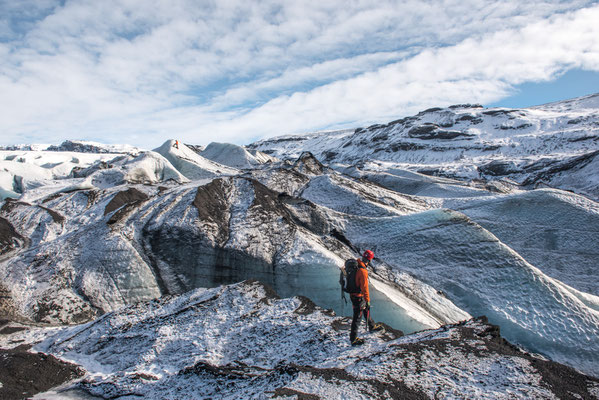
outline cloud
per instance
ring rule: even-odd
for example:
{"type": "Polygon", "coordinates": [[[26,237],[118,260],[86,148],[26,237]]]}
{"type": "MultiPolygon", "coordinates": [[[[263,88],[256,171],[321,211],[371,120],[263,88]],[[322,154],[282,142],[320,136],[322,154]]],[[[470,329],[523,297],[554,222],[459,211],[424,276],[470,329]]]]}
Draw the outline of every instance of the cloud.
{"type": "Polygon", "coordinates": [[[579,68],[599,71],[599,28],[595,22],[599,19],[599,6],[553,17],[528,25],[520,29],[499,31],[476,39],[467,39],[453,46],[425,50],[412,57],[353,78],[324,85],[308,92],[279,97],[231,121],[215,125],[211,130],[219,134],[249,135],[257,131],[266,136],[307,130],[327,126],[349,126],[362,122],[383,121],[418,111],[428,107],[464,102],[488,103],[509,95],[514,85],[528,81],[547,81],[568,69],[579,68]]]}
{"type": "Polygon", "coordinates": [[[250,101],[259,100],[273,93],[284,92],[295,89],[302,89],[302,86],[322,84],[352,77],[405,57],[405,52],[383,52],[381,53],[364,54],[349,58],[340,58],[308,66],[295,68],[291,67],[274,78],[247,83],[243,83],[227,90],[224,94],[213,99],[213,103],[222,107],[238,105],[250,101]]]}
{"type": "Polygon", "coordinates": [[[53,143],[69,137],[155,146],[170,136],[201,144],[217,139],[242,143],[255,137],[379,121],[421,110],[428,106],[459,102],[490,102],[508,94],[514,84],[531,80],[546,80],[569,68],[598,69],[597,30],[592,22],[597,19],[597,7],[591,1],[483,1],[479,0],[411,1],[332,1],[264,2],[220,1],[157,1],[150,7],[142,0],[77,1],[44,1],[0,3],[0,98],[2,143],[21,142],[25,137],[53,143]]]}

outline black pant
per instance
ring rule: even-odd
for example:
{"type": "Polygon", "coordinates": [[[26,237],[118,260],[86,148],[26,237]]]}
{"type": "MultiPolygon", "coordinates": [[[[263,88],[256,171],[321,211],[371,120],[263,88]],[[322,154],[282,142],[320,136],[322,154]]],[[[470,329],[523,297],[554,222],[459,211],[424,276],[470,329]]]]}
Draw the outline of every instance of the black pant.
{"type": "Polygon", "coordinates": [[[353,316],[350,333],[350,342],[352,342],[356,339],[357,335],[358,327],[360,323],[362,315],[365,318],[369,331],[373,329],[374,323],[370,316],[370,309],[366,303],[363,297],[350,296],[352,302],[353,310],[353,316]]]}

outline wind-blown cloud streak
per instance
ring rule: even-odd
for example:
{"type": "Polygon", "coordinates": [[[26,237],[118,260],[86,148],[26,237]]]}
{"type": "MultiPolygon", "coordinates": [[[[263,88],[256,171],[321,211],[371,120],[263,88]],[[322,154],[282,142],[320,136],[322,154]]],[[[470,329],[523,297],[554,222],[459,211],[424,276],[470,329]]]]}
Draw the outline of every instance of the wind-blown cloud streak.
{"type": "Polygon", "coordinates": [[[225,141],[240,143],[273,135],[337,127],[349,127],[377,121],[382,122],[430,107],[462,102],[492,102],[510,94],[514,86],[523,82],[549,80],[572,68],[599,71],[599,27],[599,6],[587,1],[531,1],[524,4],[517,1],[370,2],[240,2],[157,2],[154,8],[139,0],[93,2],[89,1],[1,3],[4,18],[0,19],[0,107],[4,115],[0,123],[3,144],[22,142],[56,142],[68,138],[130,143],[150,148],[173,136],[190,143],[225,141]]]}

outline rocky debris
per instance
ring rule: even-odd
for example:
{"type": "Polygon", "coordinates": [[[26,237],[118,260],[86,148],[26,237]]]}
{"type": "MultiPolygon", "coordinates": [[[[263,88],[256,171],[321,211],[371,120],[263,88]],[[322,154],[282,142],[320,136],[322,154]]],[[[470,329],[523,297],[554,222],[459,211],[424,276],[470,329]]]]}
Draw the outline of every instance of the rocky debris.
{"type": "Polygon", "coordinates": [[[229,237],[229,226],[230,214],[229,210],[230,204],[229,200],[230,196],[231,186],[230,179],[218,178],[205,185],[198,187],[193,203],[198,212],[199,219],[205,224],[206,233],[213,231],[217,239],[218,245],[224,245],[229,237]]]}
{"type": "Polygon", "coordinates": [[[384,149],[382,148],[379,150],[384,151],[389,151],[393,152],[404,151],[412,151],[430,149],[430,146],[429,146],[425,144],[420,144],[409,142],[403,142],[402,140],[402,142],[391,144],[389,148],[384,149]]]}
{"type": "Polygon", "coordinates": [[[459,122],[466,121],[473,125],[479,124],[483,122],[483,119],[479,117],[473,115],[467,114],[463,114],[456,119],[456,122],[459,122]]]}
{"type": "Polygon", "coordinates": [[[49,290],[44,293],[31,308],[30,313],[30,318],[33,322],[49,324],[81,324],[92,320],[100,315],[102,310],[98,310],[76,294],[63,289],[57,293],[55,290],[49,290]]]}
{"type": "Polygon", "coordinates": [[[6,214],[10,213],[14,210],[19,207],[29,207],[32,205],[28,203],[14,199],[8,198],[6,199],[5,199],[4,203],[0,209],[0,213],[6,214]]]}
{"type": "Polygon", "coordinates": [[[293,168],[297,171],[303,174],[320,175],[324,173],[325,169],[322,163],[320,163],[312,153],[308,152],[303,152],[299,157],[294,164],[293,168]]]}
{"type": "Polygon", "coordinates": [[[0,398],[7,400],[19,400],[25,398],[29,398],[38,393],[46,391],[52,388],[82,376],[85,372],[79,367],[71,363],[64,362],[51,355],[26,351],[25,349],[0,349],[0,398]]]}
{"type": "MultiPolygon", "coordinates": [[[[397,351],[396,355],[402,354],[404,368],[411,369],[415,372],[430,362],[439,362],[442,366],[447,362],[438,357],[442,355],[449,356],[449,363],[456,363],[460,357],[467,359],[504,357],[514,363],[529,371],[534,370],[538,378],[529,377],[524,380],[515,380],[516,387],[509,391],[514,394],[518,393],[515,397],[527,397],[524,387],[529,384],[538,385],[537,396],[550,398],[553,394],[559,398],[596,398],[592,389],[599,383],[599,379],[583,375],[572,368],[534,356],[511,344],[501,337],[499,327],[488,323],[486,317],[482,317],[458,324],[445,326],[440,329],[449,332],[453,330],[454,334],[430,340],[418,340],[390,345],[397,351]],[[409,365],[411,361],[415,361],[415,365],[409,365]]],[[[422,389],[429,385],[428,379],[423,377],[423,381],[416,385],[422,389]]],[[[464,378],[456,373],[452,378],[459,380],[464,378]]],[[[494,362],[496,366],[503,363],[496,359],[494,362]]],[[[405,376],[403,370],[398,376],[405,376]]],[[[438,388],[429,386],[429,390],[438,388]]]]}
{"type": "Polygon", "coordinates": [[[66,151],[88,153],[110,153],[107,149],[89,144],[67,140],[60,145],[56,146],[57,145],[52,145],[47,148],[48,151],[66,151]]]}
{"type": "Polygon", "coordinates": [[[524,180],[522,184],[525,185],[530,185],[540,181],[550,181],[552,177],[561,172],[577,169],[581,169],[596,159],[598,159],[599,153],[599,149],[582,155],[559,160],[552,160],[549,162],[541,162],[530,164],[525,167],[525,171],[531,173],[531,176],[524,180]],[[536,172],[535,175],[531,172],[536,172]]]}
{"type": "Polygon", "coordinates": [[[459,138],[462,139],[472,139],[475,135],[460,131],[453,131],[441,129],[439,125],[431,124],[427,124],[419,126],[411,128],[408,132],[408,137],[420,139],[425,140],[432,140],[436,139],[445,140],[450,140],[459,138]]]}
{"type": "Polygon", "coordinates": [[[298,228],[279,193],[268,188],[256,180],[245,177],[216,179],[205,185],[198,187],[189,204],[182,203],[179,212],[169,211],[164,222],[157,223],[152,220],[145,224],[141,233],[144,252],[150,259],[155,276],[163,280],[166,293],[179,293],[200,286],[211,286],[256,277],[272,283],[274,279],[274,266],[278,258],[289,252],[298,228]],[[185,215],[198,217],[188,221],[184,219],[185,215]]]}
{"type": "Polygon", "coordinates": [[[270,169],[260,169],[254,170],[245,175],[243,175],[256,180],[275,191],[292,196],[298,196],[306,185],[310,182],[311,178],[307,175],[303,174],[288,166],[283,167],[274,167],[270,169]]]}
{"type": "Polygon", "coordinates": [[[494,117],[503,116],[513,117],[518,116],[524,116],[523,112],[519,110],[505,109],[494,109],[490,110],[484,111],[481,114],[494,117]]]}
{"type": "Polygon", "coordinates": [[[263,223],[266,223],[272,221],[273,217],[279,217],[289,225],[293,222],[289,212],[282,201],[285,197],[256,180],[250,179],[249,181],[252,186],[254,194],[254,198],[248,211],[252,211],[256,214],[261,215],[263,223]]]}
{"type": "Polygon", "coordinates": [[[480,104],[472,104],[468,103],[466,104],[460,104],[452,105],[447,108],[452,109],[457,109],[478,108],[482,108],[484,107],[480,104]]]}
{"type": "MultiPolygon", "coordinates": [[[[0,318],[7,318],[13,320],[24,320],[19,314],[14,303],[12,295],[10,290],[0,283],[0,318]]],[[[10,322],[7,320],[0,320],[0,325],[3,331],[7,327],[4,327],[5,323],[10,322]]]]}
{"type": "Polygon", "coordinates": [[[201,152],[205,150],[205,147],[200,145],[196,145],[188,144],[186,142],[185,146],[186,146],[197,154],[200,155],[201,152]]]}
{"type": "Polygon", "coordinates": [[[4,255],[18,248],[23,247],[24,242],[24,238],[18,233],[10,222],[4,218],[0,216],[0,255],[4,255]]]}
{"type": "Polygon", "coordinates": [[[51,216],[53,221],[58,224],[63,225],[65,221],[65,217],[59,213],[49,208],[41,206],[38,206],[45,211],[51,216]]]}
{"type": "Polygon", "coordinates": [[[529,123],[512,124],[512,123],[504,123],[500,125],[499,125],[498,129],[503,130],[521,130],[533,127],[533,125],[529,123]]]}
{"type": "Polygon", "coordinates": [[[135,188],[129,188],[126,190],[118,192],[106,206],[104,210],[104,215],[107,215],[112,212],[119,209],[124,206],[138,205],[149,198],[149,196],[135,188]]]}
{"type": "Polygon", "coordinates": [[[349,320],[315,306],[305,298],[280,298],[267,286],[255,281],[247,281],[238,284],[210,289],[198,289],[180,296],[167,297],[126,307],[85,326],[66,328],[59,331],[39,329],[29,332],[16,332],[0,337],[0,345],[20,340],[25,344],[42,341],[35,349],[79,364],[88,372],[87,377],[62,390],[82,390],[90,395],[105,398],[128,396],[152,398],[158,397],[179,399],[201,397],[230,399],[259,397],[274,398],[289,395],[305,398],[334,398],[413,399],[454,397],[461,398],[596,398],[599,380],[581,374],[570,368],[526,353],[502,339],[498,326],[490,325],[484,317],[404,336],[387,336],[381,332],[368,334],[364,346],[352,347],[348,342],[349,320]]]}
{"type": "Polygon", "coordinates": [[[486,175],[498,177],[508,176],[509,175],[519,173],[522,169],[513,161],[496,160],[486,164],[482,165],[478,167],[478,171],[483,175],[486,175]]]}
{"type": "MultiPolygon", "coordinates": [[[[100,161],[100,162],[86,168],[79,167],[75,167],[71,170],[71,174],[73,178],[85,178],[100,170],[106,170],[114,167],[114,165],[104,161],[100,161]]],[[[124,158],[123,156],[115,158],[114,162],[123,160],[124,158]]]]}

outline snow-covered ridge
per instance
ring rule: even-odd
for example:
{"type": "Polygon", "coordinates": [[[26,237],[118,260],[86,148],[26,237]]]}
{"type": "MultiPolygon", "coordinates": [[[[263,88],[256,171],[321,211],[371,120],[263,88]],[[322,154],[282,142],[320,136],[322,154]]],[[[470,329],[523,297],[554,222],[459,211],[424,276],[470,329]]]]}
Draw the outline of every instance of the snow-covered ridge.
{"type": "Polygon", "coordinates": [[[10,347],[18,343],[34,343],[34,349],[80,365],[88,372],[83,378],[63,388],[63,396],[80,392],[105,398],[128,396],[177,399],[206,397],[228,399],[291,396],[329,398],[431,398],[441,396],[488,399],[505,398],[551,398],[565,396],[596,397],[599,380],[581,375],[569,368],[534,357],[518,350],[501,339],[497,328],[480,319],[402,337],[390,330],[384,333],[368,334],[366,345],[352,348],[347,339],[350,319],[338,317],[316,306],[305,298],[278,298],[271,289],[255,282],[243,283],[211,289],[198,289],[181,296],[169,297],[124,308],[85,325],[58,329],[31,329],[0,337],[0,346],[10,347]]]}
{"type": "Polygon", "coordinates": [[[429,174],[462,179],[492,179],[508,178],[528,186],[545,185],[570,190],[599,199],[599,179],[594,171],[599,170],[599,94],[523,109],[492,108],[486,109],[478,106],[464,105],[430,109],[415,115],[384,124],[379,124],[353,131],[325,132],[268,139],[254,143],[247,147],[284,159],[294,159],[304,151],[310,151],[319,159],[331,164],[363,165],[369,169],[384,169],[396,167],[429,174]]]}

